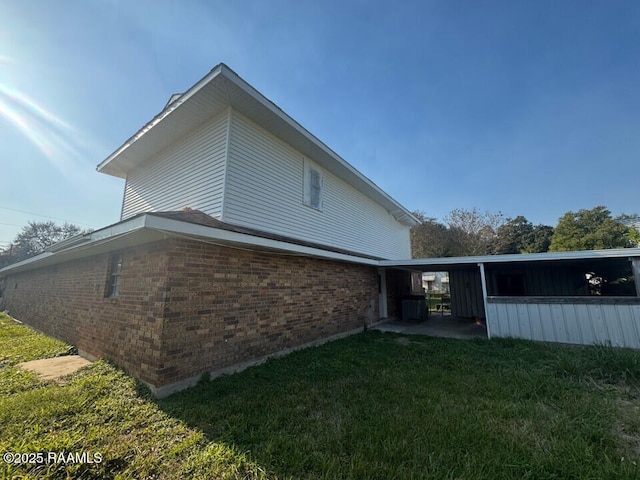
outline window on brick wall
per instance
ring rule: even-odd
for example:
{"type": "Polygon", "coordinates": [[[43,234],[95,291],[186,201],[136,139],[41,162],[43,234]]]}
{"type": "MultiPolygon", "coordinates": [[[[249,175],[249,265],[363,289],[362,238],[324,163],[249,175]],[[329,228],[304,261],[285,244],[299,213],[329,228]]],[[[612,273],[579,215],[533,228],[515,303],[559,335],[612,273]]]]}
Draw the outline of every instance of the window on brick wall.
{"type": "Polygon", "coordinates": [[[107,281],[106,297],[117,297],[120,293],[120,284],[123,260],[123,256],[122,253],[116,253],[111,255],[109,263],[109,271],[107,281]]]}

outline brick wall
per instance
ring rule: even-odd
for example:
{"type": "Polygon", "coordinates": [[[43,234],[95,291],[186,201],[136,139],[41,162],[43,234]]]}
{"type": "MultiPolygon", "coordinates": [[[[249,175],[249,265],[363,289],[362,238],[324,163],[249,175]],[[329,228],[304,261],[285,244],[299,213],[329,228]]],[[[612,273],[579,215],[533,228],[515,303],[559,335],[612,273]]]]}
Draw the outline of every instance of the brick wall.
{"type": "Polygon", "coordinates": [[[171,239],[124,250],[120,294],[117,298],[105,298],[110,256],[106,254],[10,276],[6,279],[5,306],[14,317],[46,333],[69,342],[91,355],[110,359],[141,379],[157,387],[172,384],[209,371],[216,371],[364,326],[377,320],[378,288],[376,268],[339,262],[262,252],[254,252],[181,239],[171,239]]]}
{"type": "Polygon", "coordinates": [[[161,336],[164,306],[163,298],[166,281],[166,245],[160,242],[130,249],[123,251],[125,267],[121,276],[121,295],[116,298],[105,298],[106,286],[109,267],[109,255],[105,254],[8,276],[5,281],[4,299],[6,308],[13,317],[47,334],[73,344],[88,354],[113,361],[131,373],[154,385],[159,380],[156,365],[161,354],[161,336]]]}
{"type": "Polygon", "coordinates": [[[170,240],[165,321],[165,351],[163,375],[167,384],[208,371],[213,371],[358,328],[377,320],[378,290],[377,270],[371,267],[310,258],[241,250],[185,240],[170,240]]]}

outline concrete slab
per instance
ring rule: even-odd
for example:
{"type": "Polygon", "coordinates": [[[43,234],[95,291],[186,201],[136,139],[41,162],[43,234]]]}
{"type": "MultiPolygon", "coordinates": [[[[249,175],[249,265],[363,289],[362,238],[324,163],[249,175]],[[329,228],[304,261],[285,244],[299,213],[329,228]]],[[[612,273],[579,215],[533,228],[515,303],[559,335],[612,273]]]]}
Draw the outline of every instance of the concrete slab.
{"type": "Polygon", "coordinates": [[[471,319],[449,316],[431,315],[425,322],[404,322],[397,320],[393,320],[379,324],[372,328],[379,331],[413,335],[422,335],[462,339],[481,338],[487,338],[486,326],[483,325],[471,319]]]}
{"type": "Polygon", "coordinates": [[[69,355],[65,356],[51,358],[35,360],[18,364],[19,367],[35,372],[43,379],[48,381],[53,380],[60,384],[66,383],[61,378],[76,372],[76,371],[83,367],[91,364],[90,361],[78,355],[69,355]]]}

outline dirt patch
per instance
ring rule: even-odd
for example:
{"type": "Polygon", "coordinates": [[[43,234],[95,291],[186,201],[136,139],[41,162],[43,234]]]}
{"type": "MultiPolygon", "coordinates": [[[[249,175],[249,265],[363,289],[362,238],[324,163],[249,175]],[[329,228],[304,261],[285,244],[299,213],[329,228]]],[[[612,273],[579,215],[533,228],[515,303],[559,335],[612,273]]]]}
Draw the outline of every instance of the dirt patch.
{"type": "Polygon", "coordinates": [[[16,366],[35,372],[44,380],[49,381],[54,381],[61,385],[66,384],[64,377],[76,372],[81,368],[91,364],[90,361],[78,355],[69,355],[65,356],[30,361],[21,363],[16,366]]]}

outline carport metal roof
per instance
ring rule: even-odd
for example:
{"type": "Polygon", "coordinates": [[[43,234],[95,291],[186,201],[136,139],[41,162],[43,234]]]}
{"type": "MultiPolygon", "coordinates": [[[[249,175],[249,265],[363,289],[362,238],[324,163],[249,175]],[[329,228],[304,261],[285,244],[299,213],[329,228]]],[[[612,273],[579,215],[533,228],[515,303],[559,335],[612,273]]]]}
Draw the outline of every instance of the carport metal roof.
{"type": "Polygon", "coordinates": [[[402,260],[382,260],[378,263],[380,267],[401,268],[426,271],[441,271],[490,264],[532,263],[545,262],[565,262],[614,258],[635,258],[640,259],[640,248],[617,249],[582,251],[552,252],[529,254],[515,254],[434,258],[425,258],[402,260]]]}

